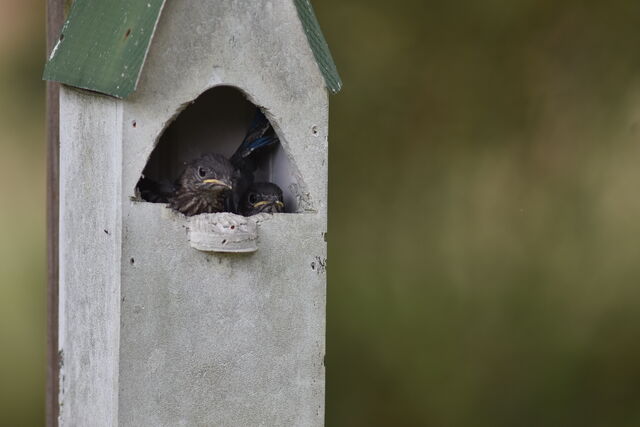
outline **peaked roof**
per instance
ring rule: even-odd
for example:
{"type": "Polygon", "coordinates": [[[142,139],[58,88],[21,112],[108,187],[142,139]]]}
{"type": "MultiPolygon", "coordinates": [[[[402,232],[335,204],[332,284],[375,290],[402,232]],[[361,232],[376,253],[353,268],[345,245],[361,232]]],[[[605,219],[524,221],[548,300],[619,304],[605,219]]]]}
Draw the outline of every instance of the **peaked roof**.
{"type": "Polygon", "coordinates": [[[142,1],[120,0],[75,0],[58,40],[45,67],[43,79],[56,81],[73,86],[123,98],[131,94],[136,88],[143,64],[165,0],[148,0],[142,1]]]}
{"type": "MultiPolygon", "coordinates": [[[[62,29],[59,40],[52,51],[44,70],[43,79],[60,82],[69,85],[102,93],[120,98],[125,98],[135,91],[165,0],[146,0],[142,1],[122,0],[76,0],[62,29]]],[[[319,68],[323,75],[328,89],[333,93],[337,93],[341,88],[342,84],[327,44],[309,0],[293,0],[303,27],[319,68]]]]}
{"type": "Polygon", "coordinates": [[[331,92],[336,93],[340,91],[342,87],[342,83],[335,64],[313,9],[310,0],[294,0],[298,13],[308,40],[319,67],[325,79],[326,85],[331,92]]]}

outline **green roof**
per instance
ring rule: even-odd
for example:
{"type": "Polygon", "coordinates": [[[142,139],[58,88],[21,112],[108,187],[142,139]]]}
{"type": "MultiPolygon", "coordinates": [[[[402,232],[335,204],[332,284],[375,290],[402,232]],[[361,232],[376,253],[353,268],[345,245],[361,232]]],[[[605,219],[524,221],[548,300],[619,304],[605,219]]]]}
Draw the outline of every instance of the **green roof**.
{"type": "Polygon", "coordinates": [[[319,67],[325,79],[326,85],[328,89],[335,93],[339,92],[343,86],[335,64],[311,4],[309,0],[294,0],[298,13],[308,40],[319,67]]]}
{"type": "MultiPolygon", "coordinates": [[[[165,0],[76,0],[64,25],[58,42],[54,48],[45,67],[43,79],[60,82],[69,85],[102,93],[121,98],[125,98],[135,91],[146,56],[165,0]]],[[[310,46],[329,90],[335,94],[341,89],[342,83],[312,7],[309,0],[293,0],[295,4],[310,46]]]]}
{"type": "Polygon", "coordinates": [[[122,0],[76,0],[64,25],[58,42],[54,48],[45,67],[43,78],[121,98],[127,97],[135,90],[148,49],[165,0],[146,0],[142,1],[122,0]]]}

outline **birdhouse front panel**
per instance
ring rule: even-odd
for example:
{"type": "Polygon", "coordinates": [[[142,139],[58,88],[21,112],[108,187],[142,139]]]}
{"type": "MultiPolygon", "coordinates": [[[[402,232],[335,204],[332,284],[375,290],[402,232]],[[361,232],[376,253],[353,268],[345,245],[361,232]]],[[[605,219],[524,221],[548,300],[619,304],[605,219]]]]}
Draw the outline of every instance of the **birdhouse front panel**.
{"type": "Polygon", "coordinates": [[[61,246],[74,249],[73,256],[61,254],[61,262],[76,262],[78,270],[61,272],[69,301],[95,306],[93,319],[66,314],[59,333],[81,344],[77,348],[67,340],[61,340],[61,351],[75,352],[69,359],[80,381],[63,384],[60,398],[68,406],[61,414],[62,424],[73,424],[84,415],[82,391],[101,387],[100,378],[112,378],[113,386],[101,402],[109,402],[110,415],[119,425],[324,425],[324,388],[328,108],[326,82],[298,15],[299,1],[202,1],[166,2],[135,92],[123,101],[69,89],[63,89],[61,169],[99,178],[93,187],[79,178],[61,179],[63,194],[70,194],[62,208],[61,246]],[[84,372],[83,346],[97,345],[109,348],[108,366],[84,372]],[[89,262],[98,262],[108,273],[99,281],[91,280],[89,262]],[[86,328],[87,321],[102,328],[103,335],[86,328]],[[107,235],[101,217],[112,218],[107,235]],[[99,191],[84,198],[83,191],[99,191]],[[86,301],[91,294],[101,299],[86,301]]]}
{"type": "MultiPolygon", "coordinates": [[[[296,14],[294,4],[289,2],[212,2],[198,2],[166,4],[136,93],[123,103],[123,157],[125,161],[123,185],[122,313],[120,352],[120,423],[130,425],[323,425],[324,412],[324,361],[327,164],[327,94],[325,84],[296,14]],[[169,143],[168,154],[158,161],[173,180],[190,160],[208,153],[219,153],[230,159],[249,128],[257,107],[263,112],[280,140],[278,151],[269,154],[258,171],[262,179],[276,182],[286,194],[287,213],[263,214],[257,221],[257,251],[249,254],[228,254],[195,250],[189,242],[192,219],[161,204],[141,200],[135,189],[149,161],[169,143]]],[[[223,214],[210,215],[207,220],[213,228],[230,220],[223,214]]]]}

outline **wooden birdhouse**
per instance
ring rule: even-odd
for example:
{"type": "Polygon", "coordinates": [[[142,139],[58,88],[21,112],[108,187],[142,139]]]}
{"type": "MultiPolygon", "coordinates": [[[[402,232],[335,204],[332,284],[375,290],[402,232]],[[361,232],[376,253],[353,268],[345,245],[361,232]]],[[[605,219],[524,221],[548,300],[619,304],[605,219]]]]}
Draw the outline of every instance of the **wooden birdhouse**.
{"type": "Polygon", "coordinates": [[[309,0],[127,1],[75,0],[43,73],[45,79],[62,83],[59,101],[59,256],[57,324],[58,367],[57,419],[61,425],[193,426],[319,426],[324,424],[324,387],[328,121],[328,92],[338,92],[341,84],[309,0]],[[219,211],[186,215],[172,208],[168,199],[145,197],[140,187],[143,180],[171,183],[174,192],[189,162],[213,152],[229,159],[247,137],[257,115],[263,115],[278,142],[255,159],[252,180],[275,183],[282,191],[282,210],[244,216],[232,202],[219,211]]]}

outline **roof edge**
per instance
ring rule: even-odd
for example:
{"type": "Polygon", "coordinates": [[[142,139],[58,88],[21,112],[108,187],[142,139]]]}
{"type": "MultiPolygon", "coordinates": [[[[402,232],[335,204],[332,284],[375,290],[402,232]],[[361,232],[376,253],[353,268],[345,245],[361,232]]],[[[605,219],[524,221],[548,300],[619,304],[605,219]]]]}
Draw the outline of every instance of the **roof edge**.
{"type": "Polygon", "coordinates": [[[310,0],[294,0],[295,5],[306,36],[319,68],[324,77],[327,88],[334,94],[339,92],[342,88],[343,83],[339,75],[328,45],[322,31],[318,20],[311,4],[310,0]]]}

